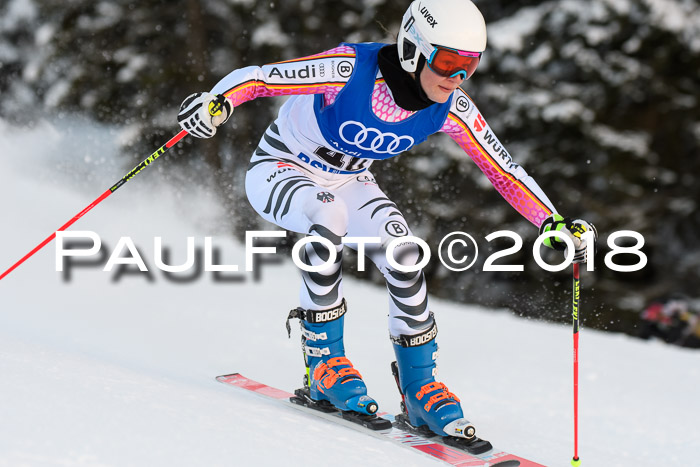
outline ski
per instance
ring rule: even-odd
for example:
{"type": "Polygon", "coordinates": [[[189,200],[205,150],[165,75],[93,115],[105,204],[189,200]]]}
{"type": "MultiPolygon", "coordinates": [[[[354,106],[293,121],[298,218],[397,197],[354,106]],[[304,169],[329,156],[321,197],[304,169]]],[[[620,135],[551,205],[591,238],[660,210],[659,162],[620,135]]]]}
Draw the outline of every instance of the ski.
{"type": "Polygon", "coordinates": [[[545,467],[542,465],[495,448],[478,454],[468,452],[458,446],[451,446],[445,443],[440,436],[427,437],[406,427],[398,416],[399,420],[391,414],[382,413],[372,416],[341,411],[328,404],[319,403],[308,398],[303,389],[297,390],[295,394],[252,380],[238,373],[216,376],[219,382],[256,393],[267,398],[282,402],[286,405],[303,411],[317,417],[332,421],[379,438],[388,440],[454,466],[467,467],[545,467]]]}
{"type": "Polygon", "coordinates": [[[476,455],[482,454],[491,451],[493,447],[490,442],[476,437],[468,439],[453,437],[442,437],[433,432],[426,426],[420,427],[416,427],[411,424],[409,420],[408,415],[403,412],[393,417],[393,425],[397,427],[415,434],[427,439],[431,439],[439,440],[440,443],[466,451],[471,454],[476,455]]]}
{"type": "Polygon", "coordinates": [[[314,401],[310,396],[308,388],[295,389],[294,395],[289,398],[289,402],[325,413],[339,413],[343,419],[359,424],[371,430],[381,430],[392,429],[392,422],[374,414],[370,415],[351,411],[340,411],[336,408],[328,401],[323,400],[319,401],[314,401]]]}

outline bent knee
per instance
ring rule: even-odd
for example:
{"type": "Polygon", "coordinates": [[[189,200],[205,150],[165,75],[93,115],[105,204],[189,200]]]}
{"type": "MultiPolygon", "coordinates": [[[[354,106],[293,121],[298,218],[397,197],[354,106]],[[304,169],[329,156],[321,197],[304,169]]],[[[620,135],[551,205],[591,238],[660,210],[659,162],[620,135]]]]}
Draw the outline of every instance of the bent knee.
{"type": "Polygon", "coordinates": [[[390,273],[397,276],[408,276],[402,280],[414,277],[419,270],[415,267],[420,264],[424,257],[424,253],[422,247],[416,242],[404,237],[412,236],[412,232],[407,227],[404,222],[393,220],[389,220],[383,223],[378,233],[382,240],[381,247],[374,252],[373,258],[374,262],[378,265],[384,274],[390,273]],[[399,270],[389,262],[388,255],[390,255],[393,262],[404,268],[410,269],[412,272],[406,272],[399,270]],[[394,243],[393,249],[388,251],[389,243],[394,243]]]}

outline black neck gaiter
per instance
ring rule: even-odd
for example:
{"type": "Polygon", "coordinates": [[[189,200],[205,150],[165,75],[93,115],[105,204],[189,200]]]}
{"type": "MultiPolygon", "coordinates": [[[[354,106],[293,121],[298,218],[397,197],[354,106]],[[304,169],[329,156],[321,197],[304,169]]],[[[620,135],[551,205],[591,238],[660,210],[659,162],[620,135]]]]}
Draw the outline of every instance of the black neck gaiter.
{"type": "Polygon", "coordinates": [[[378,55],[378,65],[387,85],[391,91],[395,101],[401,108],[411,111],[416,111],[424,109],[435,103],[430,100],[423,90],[419,80],[420,73],[425,63],[425,59],[421,54],[417,69],[415,73],[415,78],[403,69],[399,61],[397,45],[393,44],[380,48],[378,55]]]}

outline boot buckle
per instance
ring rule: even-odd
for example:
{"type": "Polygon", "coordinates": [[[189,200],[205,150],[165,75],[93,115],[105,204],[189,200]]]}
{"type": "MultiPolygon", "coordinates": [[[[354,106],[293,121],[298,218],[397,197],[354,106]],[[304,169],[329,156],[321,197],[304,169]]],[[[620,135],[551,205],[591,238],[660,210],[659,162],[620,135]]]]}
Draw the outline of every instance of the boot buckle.
{"type": "Polygon", "coordinates": [[[441,406],[451,403],[453,404],[459,401],[453,394],[446,391],[442,391],[430,397],[429,401],[423,406],[426,412],[430,411],[431,407],[441,401],[447,401],[439,405],[441,406]]]}
{"type": "Polygon", "coordinates": [[[326,363],[320,363],[314,370],[313,379],[329,390],[339,379],[346,379],[346,377],[353,377],[350,379],[362,379],[360,373],[353,367],[351,362],[345,357],[337,357],[329,359],[326,363]],[[332,368],[341,365],[349,365],[346,367],[336,371],[332,368]]]}
{"type": "Polygon", "coordinates": [[[305,352],[307,356],[316,357],[321,358],[319,357],[330,355],[330,350],[328,347],[322,348],[313,347],[305,346],[305,352]]]}
{"type": "Polygon", "coordinates": [[[452,403],[453,404],[461,402],[454,394],[450,392],[444,384],[439,382],[431,382],[422,386],[420,390],[416,395],[417,399],[421,400],[428,394],[435,391],[440,391],[432,395],[424,406],[425,411],[429,412],[432,407],[436,404],[438,404],[438,408],[444,405],[452,403]]]}
{"type": "Polygon", "coordinates": [[[445,390],[446,388],[443,383],[435,382],[430,382],[430,383],[423,385],[420,390],[416,395],[417,399],[420,400],[426,395],[431,392],[442,389],[445,390]]]}
{"type": "Polygon", "coordinates": [[[314,341],[321,340],[327,340],[327,332],[317,333],[307,330],[302,326],[302,327],[301,331],[303,336],[308,340],[314,341]]]}

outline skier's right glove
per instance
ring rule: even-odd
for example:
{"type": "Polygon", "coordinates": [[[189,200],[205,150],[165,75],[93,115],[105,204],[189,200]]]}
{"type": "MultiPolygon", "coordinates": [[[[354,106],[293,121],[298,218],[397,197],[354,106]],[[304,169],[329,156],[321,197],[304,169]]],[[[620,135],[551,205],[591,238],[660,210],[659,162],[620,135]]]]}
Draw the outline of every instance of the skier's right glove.
{"type": "Polygon", "coordinates": [[[221,94],[216,95],[206,92],[201,92],[190,95],[186,98],[181,105],[177,118],[181,127],[193,136],[200,138],[210,138],[216,134],[217,127],[226,122],[233,112],[233,106],[227,98],[221,94]]]}
{"type": "MultiPolygon", "coordinates": [[[[586,254],[588,249],[587,240],[581,236],[587,232],[593,231],[593,252],[597,251],[595,243],[598,237],[597,231],[594,225],[585,221],[580,219],[572,220],[569,217],[565,218],[555,212],[547,218],[540,227],[539,231],[540,235],[550,231],[558,231],[568,236],[572,241],[575,249],[573,262],[578,263],[586,263],[588,258],[586,254]]],[[[549,247],[558,250],[566,252],[567,246],[564,240],[555,235],[544,240],[544,244],[549,247]]]]}

